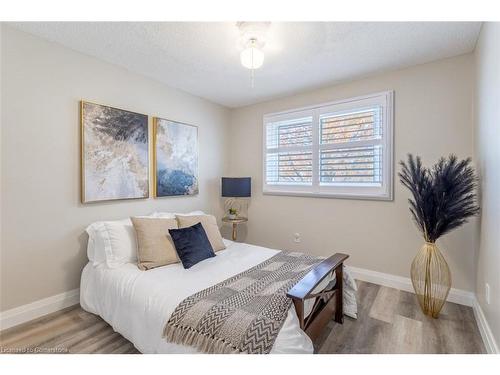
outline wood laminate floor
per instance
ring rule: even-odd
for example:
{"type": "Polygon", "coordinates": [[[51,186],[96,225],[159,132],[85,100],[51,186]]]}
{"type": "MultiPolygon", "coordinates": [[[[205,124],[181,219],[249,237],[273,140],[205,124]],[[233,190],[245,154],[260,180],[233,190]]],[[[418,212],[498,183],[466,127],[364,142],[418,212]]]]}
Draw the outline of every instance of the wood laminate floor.
{"type": "MultiPolygon", "coordinates": [[[[331,321],[315,347],[316,353],[484,353],[485,349],[471,308],[451,303],[446,303],[438,320],[423,315],[413,294],[364,282],[358,282],[358,320],[346,317],[343,326],[331,321]]],[[[99,317],[84,311],[77,305],[7,330],[0,332],[0,353],[7,353],[139,353],[131,343],[113,330],[110,326],[99,317]]]]}
{"type": "Polygon", "coordinates": [[[463,354],[485,353],[485,348],[471,307],[446,302],[438,319],[431,318],[422,313],[414,294],[365,282],[358,282],[358,320],[345,317],[343,325],[331,321],[326,331],[318,340],[316,347],[317,353],[340,353],[344,354],[379,353],[413,353],[424,354],[459,353],[463,354]]]}

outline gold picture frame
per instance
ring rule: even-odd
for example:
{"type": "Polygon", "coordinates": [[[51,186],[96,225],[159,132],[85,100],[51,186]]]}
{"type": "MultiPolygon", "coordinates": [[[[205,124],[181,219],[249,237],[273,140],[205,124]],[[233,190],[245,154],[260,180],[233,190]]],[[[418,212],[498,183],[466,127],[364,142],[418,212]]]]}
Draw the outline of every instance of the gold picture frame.
{"type": "MultiPolygon", "coordinates": [[[[153,174],[153,194],[154,198],[180,197],[183,196],[193,196],[199,194],[199,130],[198,126],[178,121],[155,116],[153,119],[153,140],[152,144],[153,174]],[[178,187],[174,184],[166,189],[172,192],[169,194],[165,194],[165,187],[161,187],[160,192],[158,188],[158,169],[159,165],[158,160],[158,129],[162,121],[172,126],[183,127],[190,127],[185,129],[191,130],[191,128],[195,128],[195,146],[189,145],[188,150],[194,151],[195,163],[193,174],[189,174],[191,171],[175,171],[178,173],[184,173],[184,178],[188,180],[192,178],[194,184],[187,188],[183,187],[178,187]]],[[[179,140],[172,140],[171,144],[174,148],[179,142],[179,140]]],[[[170,164],[175,163],[175,161],[170,161],[170,164]]]]}
{"type": "MultiPolygon", "coordinates": [[[[144,114],[116,107],[101,104],[84,100],[80,100],[80,178],[81,182],[80,187],[80,199],[82,204],[106,202],[122,200],[127,200],[146,199],[150,198],[150,167],[149,116],[144,114]],[[131,152],[133,167],[138,168],[141,178],[137,178],[135,191],[143,191],[142,196],[120,196],[110,192],[104,193],[100,196],[95,190],[90,194],[87,190],[89,184],[86,175],[89,167],[86,161],[87,157],[86,142],[86,115],[87,106],[99,107],[102,109],[107,109],[102,116],[109,116],[109,121],[112,122],[116,120],[113,116],[120,112],[124,115],[129,114],[121,119],[127,121],[134,125],[133,132],[128,133],[126,127],[121,127],[117,132],[112,130],[112,126],[106,127],[101,124],[101,129],[97,130],[93,129],[89,130],[98,133],[106,142],[113,146],[114,141],[120,145],[115,151],[125,152],[126,151],[131,152]],[[135,148],[131,145],[127,146],[128,137],[135,137],[134,141],[141,140],[135,143],[135,148]],[[140,143],[144,143],[143,149],[140,149],[140,143]]],[[[123,179],[122,184],[125,180],[128,182],[130,178],[134,179],[134,171],[124,169],[124,171],[129,173],[128,179],[123,179]]],[[[101,186],[107,183],[106,176],[101,176],[101,186]]],[[[95,175],[99,175],[98,168],[94,168],[95,175]]],[[[99,143],[99,137],[94,137],[97,141],[99,143]]],[[[112,187],[112,182],[106,186],[112,187]]],[[[98,162],[103,162],[102,157],[98,162]]],[[[100,153],[94,152],[94,156],[100,153]]],[[[98,144],[93,146],[103,146],[98,144]]]]}

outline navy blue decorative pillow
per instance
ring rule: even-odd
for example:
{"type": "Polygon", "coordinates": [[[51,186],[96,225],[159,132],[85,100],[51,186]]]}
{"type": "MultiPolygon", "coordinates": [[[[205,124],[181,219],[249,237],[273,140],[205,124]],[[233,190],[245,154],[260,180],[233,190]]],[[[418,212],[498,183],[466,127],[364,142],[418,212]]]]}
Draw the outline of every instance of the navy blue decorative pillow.
{"type": "Polygon", "coordinates": [[[174,243],[177,253],[185,269],[188,269],[199,262],[215,256],[215,254],[204,229],[201,222],[189,227],[178,229],[168,229],[174,243]]]}

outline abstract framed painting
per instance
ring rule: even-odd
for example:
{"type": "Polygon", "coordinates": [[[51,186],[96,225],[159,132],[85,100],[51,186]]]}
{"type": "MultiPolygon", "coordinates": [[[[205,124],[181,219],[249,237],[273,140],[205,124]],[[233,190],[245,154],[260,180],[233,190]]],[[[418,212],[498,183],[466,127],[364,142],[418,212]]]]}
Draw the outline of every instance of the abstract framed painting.
{"type": "Polygon", "coordinates": [[[153,135],[154,193],[155,197],[182,196],[198,194],[199,190],[198,183],[198,127],[196,126],[156,117],[153,120],[153,135]]]}
{"type": "Polygon", "coordinates": [[[149,153],[148,116],[138,113],[85,101],[81,101],[81,170],[82,176],[81,197],[82,203],[98,202],[116,200],[149,198],[149,153]]]}

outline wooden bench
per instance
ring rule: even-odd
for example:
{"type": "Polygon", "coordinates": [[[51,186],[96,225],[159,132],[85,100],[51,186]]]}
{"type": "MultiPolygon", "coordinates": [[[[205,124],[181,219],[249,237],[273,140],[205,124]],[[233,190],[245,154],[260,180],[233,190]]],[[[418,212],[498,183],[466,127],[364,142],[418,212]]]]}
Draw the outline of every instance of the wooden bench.
{"type": "Polygon", "coordinates": [[[350,256],[342,253],[337,253],[323,261],[316,266],[310,271],[288,291],[287,296],[292,299],[299,321],[301,329],[314,341],[318,337],[333,316],[336,322],[343,324],[343,263],[350,256]],[[314,293],[314,289],[333,271],[336,277],[335,285],[329,289],[325,289],[320,292],[314,293]],[[311,313],[306,317],[304,317],[304,303],[310,299],[315,299],[311,313]]]}

